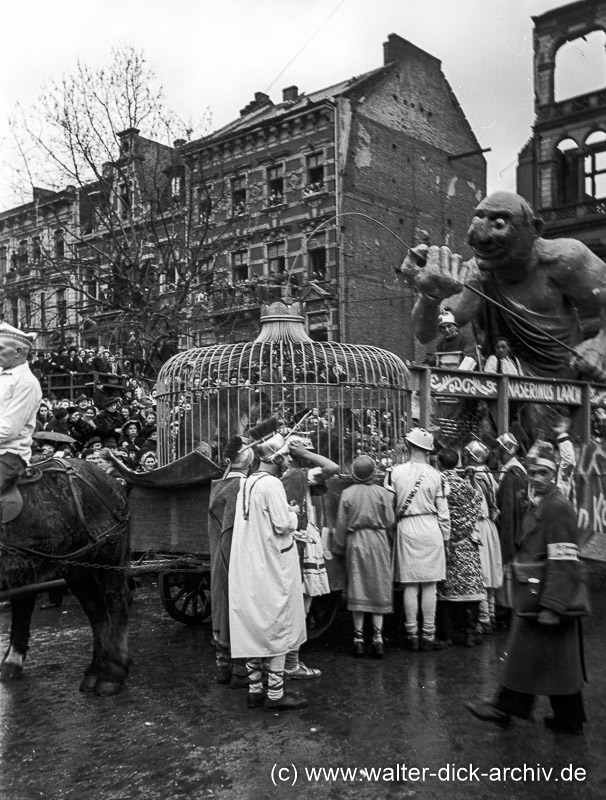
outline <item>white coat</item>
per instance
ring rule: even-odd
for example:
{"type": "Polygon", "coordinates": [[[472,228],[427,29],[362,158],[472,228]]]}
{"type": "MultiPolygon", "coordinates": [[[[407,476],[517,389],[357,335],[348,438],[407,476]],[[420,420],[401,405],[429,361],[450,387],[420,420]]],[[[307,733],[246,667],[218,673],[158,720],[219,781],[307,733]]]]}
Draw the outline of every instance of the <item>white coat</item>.
{"type": "Polygon", "coordinates": [[[299,647],[306,639],[305,617],[299,561],[293,535],[297,525],[297,515],[289,507],[283,485],[279,479],[267,473],[256,473],[244,480],[238,494],[229,566],[229,607],[231,655],[235,658],[267,657],[285,654],[299,647]]]}

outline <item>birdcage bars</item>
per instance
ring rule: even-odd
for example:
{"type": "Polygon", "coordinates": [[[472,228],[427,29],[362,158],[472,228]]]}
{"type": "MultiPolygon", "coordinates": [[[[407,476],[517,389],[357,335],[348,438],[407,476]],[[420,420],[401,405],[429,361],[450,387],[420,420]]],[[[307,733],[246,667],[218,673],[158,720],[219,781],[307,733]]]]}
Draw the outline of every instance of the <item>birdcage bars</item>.
{"type": "Polygon", "coordinates": [[[230,437],[273,415],[287,428],[306,416],[301,428],[310,435],[319,452],[338,462],[344,472],[358,453],[368,452],[380,462],[400,461],[402,438],[410,411],[411,396],[408,371],[402,361],[393,354],[378,348],[334,342],[315,342],[307,336],[298,304],[289,307],[276,303],[263,309],[261,333],[254,342],[212,346],[190,350],[175,356],[162,368],[157,388],[158,426],[158,447],[160,463],[164,464],[198,448],[220,463],[223,449],[230,437]]]}

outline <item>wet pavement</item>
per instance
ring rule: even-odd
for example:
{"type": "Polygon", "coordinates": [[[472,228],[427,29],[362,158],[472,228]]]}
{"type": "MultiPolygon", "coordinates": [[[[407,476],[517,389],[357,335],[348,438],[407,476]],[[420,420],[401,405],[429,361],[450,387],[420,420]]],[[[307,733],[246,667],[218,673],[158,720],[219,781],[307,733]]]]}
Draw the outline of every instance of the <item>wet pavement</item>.
{"type": "MultiPolygon", "coordinates": [[[[151,579],[137,593],[131,620],[131,652],[134,660],[126,691],[114,698],[100,698],[76,691],[91,648],[87,621],[73,597],[67,597],[62,608],[35,612],[31,647],[23,680],[0,687],[0,798],[14,800],[203,800],[270,800],[274,798],[373,798],[456,799],[511,798],[606,798],[606,567],[592,577],[594,613],[585,623],[589,682],[584,693],[589,720],[583,737],[553,734],[541,722],[550,709],[544,697],[537,703],[535,723],[515,721],[507,731],[473,719],[461,708],[464,701],[490,695],[496,683],[508,635],[503,632],[487,637],[482,646],[416,654],[403,650],[395,641],[384,662],[350,657],[351,622],[346,611],[340,611],[330,633],[304,647],[304,661],[324,671],[321,679],[295,686],[309,697],[310,706],[303,711],[278,714],[246,709],[246,693],[213,683],[214,659],[208,628],[188,628],[167,617],[151,579]],[[358,770],[350,773],[312,773],[319,768],[358,770]]],[[[9,614],[1,613],[0,632],[6,642],[9,614]]]]}

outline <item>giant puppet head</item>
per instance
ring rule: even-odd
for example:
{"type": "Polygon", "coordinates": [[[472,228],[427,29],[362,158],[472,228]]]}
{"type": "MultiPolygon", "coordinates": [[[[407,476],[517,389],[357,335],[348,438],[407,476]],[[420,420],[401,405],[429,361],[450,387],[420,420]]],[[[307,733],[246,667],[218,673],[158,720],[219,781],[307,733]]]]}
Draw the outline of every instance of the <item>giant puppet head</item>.
{"type": "Polygon", "coordinates": [[[475,209],[473,218],[468,231],[468,242],[473,250],[478,268],[483,272],[498,272],[499,278],[513,282],[519,281],[527,274],[533,263],[532,252],[535,240],[540,237],[543,229],[543,221],[535,215],[533,209],[523,197],[510,192],[500,191],[492,194],[482,200],[475,209]]]}

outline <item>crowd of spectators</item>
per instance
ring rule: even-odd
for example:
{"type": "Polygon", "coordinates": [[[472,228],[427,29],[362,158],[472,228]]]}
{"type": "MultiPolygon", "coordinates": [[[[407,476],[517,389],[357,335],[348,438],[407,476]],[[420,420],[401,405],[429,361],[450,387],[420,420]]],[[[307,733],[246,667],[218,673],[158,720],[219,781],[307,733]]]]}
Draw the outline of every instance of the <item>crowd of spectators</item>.
{"type": "Polygon", "coordinates": [[[78,396],[73,400],[61,399],[46,395],[40,404],[38,412],[32,454],[32,464],[52,457],[77,458],[90,461],[110,471],[112,462],[109,450],[133,471],[149,471],[157,467],[156,410],[153,390],[149,397],[139,396],[131,389],[126,389],[122,395],[111,395],[105,398],[99,408],[85,393],[78,396]]]}

